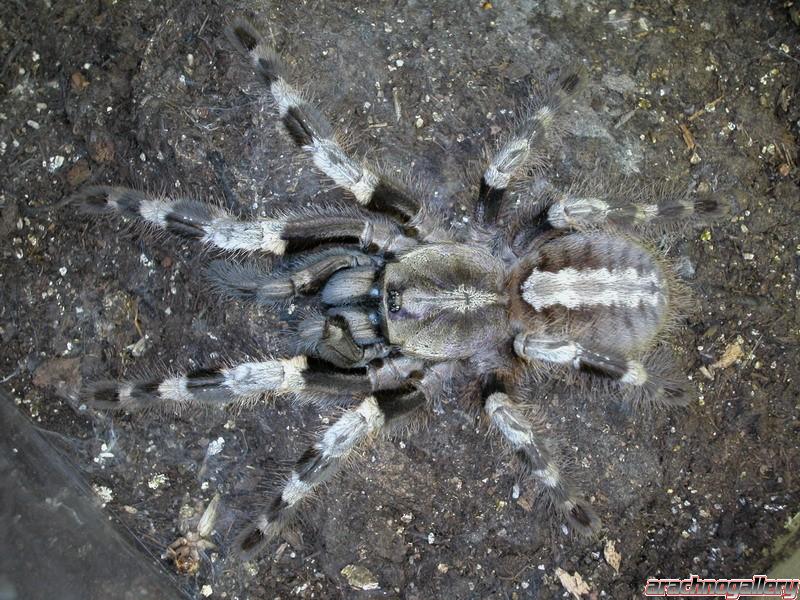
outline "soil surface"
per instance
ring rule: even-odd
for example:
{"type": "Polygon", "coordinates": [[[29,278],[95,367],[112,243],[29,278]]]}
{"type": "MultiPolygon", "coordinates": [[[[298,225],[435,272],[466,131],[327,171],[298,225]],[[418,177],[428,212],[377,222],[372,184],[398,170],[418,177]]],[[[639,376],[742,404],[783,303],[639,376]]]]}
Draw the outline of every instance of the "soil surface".
{"type": "Polygon", "coordinates": [[[111,221],[88,221],[71,207],[52,207],[84,184],[113,183],[225,202],[248,214],[335,195],[293,151],[248,70],[222,34],[227,19],[244,14],[270,33],[292,69],[343,128],[354,133],[355,148],[426,181],[458,221],[473,194],[483,149],[498,140],[531,83],[564,64],[583,64],[590,82],[575,108],[574,132],[553,156],[552,180],[564,185],[578,177],[626,175],[643,185],[661,180],[736,190],[730,216],[661,241],[697,294],[698,305],[671,343],[696,395],[688,409],[643,415],[601,396],[570,394],[557,384],[546,390],[547,414],[606,528],[596,540],[571,539],[536,503],[533,482],[521,481],[482,422],[453,399],[426,429],[376,446],[311,504],[304,519],[257,560],[236,567],[214,550],[195,576],[173,574],[174,583],[191,596],[218,598],[562,598],[575,572],[587,598],[638,598],[648,577],[746,577],[769,569],[773,542],[800,508],[800,385],[800,200],[796,151],[800,129],[800,12],[791,2],[433,1],[350,3],[103,0],[96,2],[4,2],[0,8],[0,380],[21,410],[68,448],[112,517],[169,573],[175,566],[158,557],[219,491],[223,504],[213,540],[224,548],[241,516],[262,501],[276,473],[302,451],[308,435],[333,417],[278,405],[225,413],[104,417],[86,412],[77,390],[92,379],[182,368],[265,353],[275,348],[277,321],[262,310],[216,299],[200,276],[207,257],[191,244],[139,234],[111,221]]]}

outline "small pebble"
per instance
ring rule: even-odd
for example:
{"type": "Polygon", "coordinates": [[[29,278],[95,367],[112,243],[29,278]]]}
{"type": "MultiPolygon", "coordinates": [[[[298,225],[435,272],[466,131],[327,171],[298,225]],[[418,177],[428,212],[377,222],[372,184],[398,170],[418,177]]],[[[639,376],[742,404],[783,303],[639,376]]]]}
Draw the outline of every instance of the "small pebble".
{"type": "Polygon", "coordinates": [[[220,437],[215,440],[211,441],[208,446],[207,452],[208,456],[212,456],[220,453],[224,447],[225,442],[224,438],[220,437]]]}
{"type": "Polygon", "coordinates": [[[47,166],[48,171],[52,173],[59,169],[63,165],[65,161],[65,157],[60,155],[55,155],[57,156],[50,157],[47,166]]]}
{"type": "Polygon", "coordinates": [[[358,565],[347,565],[341,570],[341,574],[353,588],[366,591],[379,589],[379,583],[374,575],[365,567],[358,565]]]}
{"type": "Polygon", "coordinates": [[[166,484],[168,480],[165,474],[160,473],[153,476],[147,483],[148,487],[154,490],[159,488],[166,484]]]}
{"type": "Polygon", "coordinates": [[[113,499],[113,491],[109,487],[101,485],[94,484],[92,487],[95,493],[100,499],[102,502],[102,506],[104,506],[113,499]]]}

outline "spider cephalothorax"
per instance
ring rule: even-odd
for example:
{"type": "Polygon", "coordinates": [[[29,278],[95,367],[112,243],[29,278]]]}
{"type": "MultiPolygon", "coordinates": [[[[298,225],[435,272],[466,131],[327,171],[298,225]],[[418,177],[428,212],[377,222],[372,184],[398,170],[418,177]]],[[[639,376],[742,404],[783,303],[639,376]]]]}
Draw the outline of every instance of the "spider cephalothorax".
{"type": "Polygon", "coordinates": [[[684,396],[681,386],[645,365],[658,334],[674,319],[680,290],[665,261],[636,238],[633,232],[646,225],[666,225],[720,209],[718,196],[699,199],[687,193],[630,196],[575,190],[563,192],[546,185],[518,193],[516,204],[507,201],[506,189],[543,161],[545,145],[562,130],[580,79],[572,72],[545,80],[515,130],[493,156],[481,179],[472,221],[462,228],[448,228],[425,199],[405,185],[357,161],[344,151],[328,121],[287,82],[280,60],[251,26],[238,22],[229,29],[231,40],[250,61],[273,99],[286,132],[316,167],[352,198],[350,204],[294,208],[267,218],[242,219],[213,204],[146,195],[126,188],[92,187],[78,195],[86,208],[119,214],[233,254],[266,252],[279,260],[274,268],[228,259],[211,263],[208,275],[216,286],[231,296],[274,307],[303,299],[310,310],[296,313],[291,350],[283,356],[180,374],[162,380],[97,383],[89,392],[96,407],[134,409],[159,404],[199,404],[221,406],[269,395],[329,406],[332,398],[344,398],[348,408],[299,458],[287,480],[237,542],[237,551],[250,556],[274,538],[318,485],[331,478],[353,450],[378,433],[415,419],[457,377],[478,383],[481,409],[574,531],[589,533],[599,528],[599,520],[564,472],[545,425],[522,409],[522,383],[530,373],[552,367],[568,368],[653,401],[678,402],[684,396]]]}

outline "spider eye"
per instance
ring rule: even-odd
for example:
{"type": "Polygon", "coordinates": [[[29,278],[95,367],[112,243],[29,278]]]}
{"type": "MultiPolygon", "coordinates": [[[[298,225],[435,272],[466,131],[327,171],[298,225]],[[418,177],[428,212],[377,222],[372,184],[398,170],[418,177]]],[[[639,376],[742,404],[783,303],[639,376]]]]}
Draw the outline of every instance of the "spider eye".
{"type": "Polygon", "coordinates": [[[401,308],[401,293],[397,290],[388,290],[387,295],[387,304],[389,312],[393,313],[398,312],[401,308]]]}

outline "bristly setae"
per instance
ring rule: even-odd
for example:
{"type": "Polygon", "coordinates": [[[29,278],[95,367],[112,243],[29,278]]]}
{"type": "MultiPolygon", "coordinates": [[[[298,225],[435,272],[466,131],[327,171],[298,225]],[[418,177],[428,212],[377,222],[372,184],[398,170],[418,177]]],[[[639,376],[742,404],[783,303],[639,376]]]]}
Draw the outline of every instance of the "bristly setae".
{"type": "Polygon", "coordinates": [[[682,292],[666,260],[636,237],[647,226],[662,227],[717,213],[726,203],[719,192],[701,198],[688,192],[627,195],[573,187],[566,191],[544,184],[546,149],[565,132],[572,104],[582,88],[579,75],[571,71],[542,81],[515,128],[490,159],[475,191],[473,219],[464,227],[452,228],[422,194],[346,153],[329,121],[292,86],[278,55],[252,26],[239,21],[229,28],[229,39],[249,61],[271,97],[287,135],[323,175],[343,191],[349,202],[293,208],[266,218],[243,219],[218,206],[194,200],[149,195],[126,188],[97,186],[82,190],[76,197],[90,211],[115,214],[197,241],[229,256],[211,263],[207,273],[214,286],[234,298],[277,308],[301,300],[311,309],[296,313],[291,351],[282,356],[193,371],[161,379],[96,383],[87,393],[96,408],[131,410],[157,406],[224,406],[269,396],[330,408],[333,399],[347,397],[347,408],[298,459],[289,475],[254,521],[243,525],[235,547],[239,555],[252,556],[275,538],[319,485],[331,478],[354,451],[377,435],[420,418],[454,380],[473,383],[485,417],[507,443],[526,474],[534,478],[572,531],[589,535],[601,526],[593,508],[568,477],[545,423],[522,408],[537,399],[522,387],[532,373],[575,371],[592,384],[657,403],[680,404],[687,396],[679,378],[662,375],[669,370],[651,360],[659,334],[679,317],[682,292]],[[518,185],[538,168],[538,186],[518,185]],[[268,268],[256,262],[261,253],[273,255],[268,268]],[[254,257],[242,263],[242,252],[254,257]]]}

